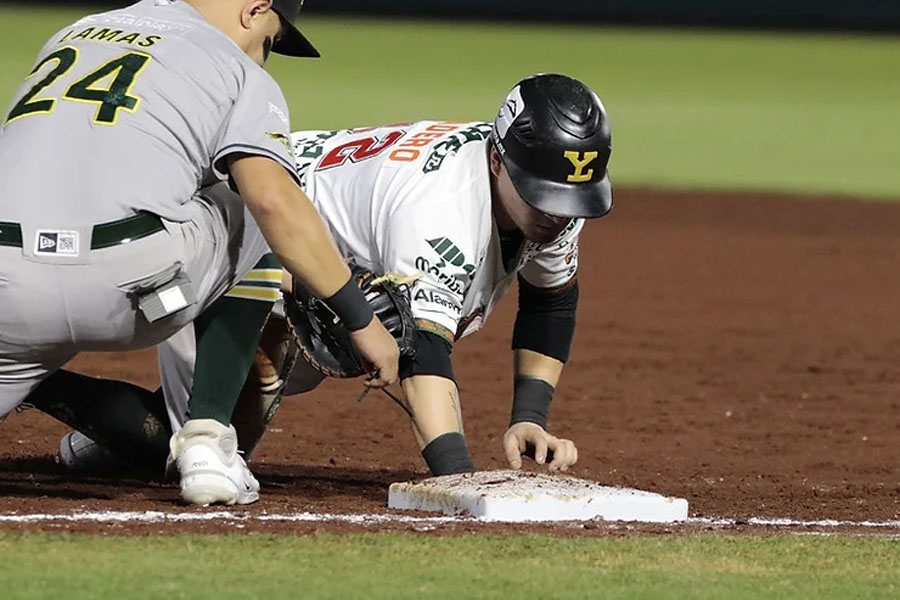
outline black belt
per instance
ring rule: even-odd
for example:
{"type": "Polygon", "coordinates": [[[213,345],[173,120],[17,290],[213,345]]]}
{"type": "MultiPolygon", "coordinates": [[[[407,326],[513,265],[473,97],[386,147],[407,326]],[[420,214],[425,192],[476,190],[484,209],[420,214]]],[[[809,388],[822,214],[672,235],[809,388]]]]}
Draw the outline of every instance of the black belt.
{"type": "MultiPolygon", "coordinates": [[[[92,232],[91,251],[115,246],[149,236],[165,229],[159,216],[149,213],[141,213],[120,220],[94,225],[92,232]]],[[[0,221],[0,246],[8,246],[21,248],[23,244],[21,229],[18,223],[0,221]]]]}

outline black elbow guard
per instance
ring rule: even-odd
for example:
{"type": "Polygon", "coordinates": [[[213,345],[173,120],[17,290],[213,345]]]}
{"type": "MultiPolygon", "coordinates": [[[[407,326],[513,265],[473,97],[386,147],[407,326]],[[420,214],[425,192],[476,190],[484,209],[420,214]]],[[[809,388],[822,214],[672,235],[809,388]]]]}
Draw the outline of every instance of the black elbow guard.
{"type": "Polygon", "coordinates": [[[578,281],[574,280],[562,288],[547,290],[532,285],[519,276],[519,306],[513,334],[512,345],[513,350],[520,349],[530,350],[556,359],[564,363],[568,360],[576,323],[576,310],[579,292],[578,281]]]}
{"type": "Polygon", "coordinates": [[[448,341],[436,334],[418,328],[415,333],[415,343],[416,353],[414,358],[401,357],[399,368],[399,375],[401,380],[416,375],[433,375],[443,377],[455,381],[451,358],[452,346],[448,341]]]}

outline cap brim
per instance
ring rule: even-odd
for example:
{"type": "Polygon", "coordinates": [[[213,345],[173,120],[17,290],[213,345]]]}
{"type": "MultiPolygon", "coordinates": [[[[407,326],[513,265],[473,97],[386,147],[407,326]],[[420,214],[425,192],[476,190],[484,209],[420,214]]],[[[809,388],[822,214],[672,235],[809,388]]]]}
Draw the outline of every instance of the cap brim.
{"type": "Polygon", "coordinates": [[[573,218],[597,218],[606,215],[613,206],[612,186],[608,172],[602,179],[595,182],[575,184],[567,184],[536,178],[525,172],[510,161],[504,161],[514,186],[524,201],[532,207],[548,215],[573,218]]]}
{"type": "Polygon", "coordinates": [[[321,56],[317,50],[293,23],[286,22],[282,19],[285,24],[282,30],[282,34],[278,42],[273,45],[272,51],[285,56],[317,58],[321,56]]]}

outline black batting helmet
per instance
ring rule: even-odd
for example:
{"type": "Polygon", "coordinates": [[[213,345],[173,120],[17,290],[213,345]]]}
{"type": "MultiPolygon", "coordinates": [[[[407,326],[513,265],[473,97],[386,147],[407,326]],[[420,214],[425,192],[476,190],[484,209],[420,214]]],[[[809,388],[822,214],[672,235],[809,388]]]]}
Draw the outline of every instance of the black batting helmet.
{"type": "Polygon", "coordinates": [[[592,218],[604,216],[612,207],[612,189],[607,170],[611,149],[611,134],[606,112],[598,96],[582,82],[561,74],[537,74],[520,81],[509,93],[494,123],[491,136],[514,185],[522,199],[533,208],[552,216],[592,218]]]}

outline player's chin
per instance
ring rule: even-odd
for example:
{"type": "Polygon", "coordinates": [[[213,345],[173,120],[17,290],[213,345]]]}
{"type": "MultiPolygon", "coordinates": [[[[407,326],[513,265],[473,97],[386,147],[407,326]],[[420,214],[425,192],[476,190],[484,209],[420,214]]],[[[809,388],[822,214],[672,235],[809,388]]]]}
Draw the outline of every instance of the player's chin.
{"type": "Polygon", "coordinates": [[[532,242],[541,244],[550,242],[557,238],[565,228],[566,224],[560,225],[555,225],[534,224],[522,230],[525,238],[532,242]]]}

